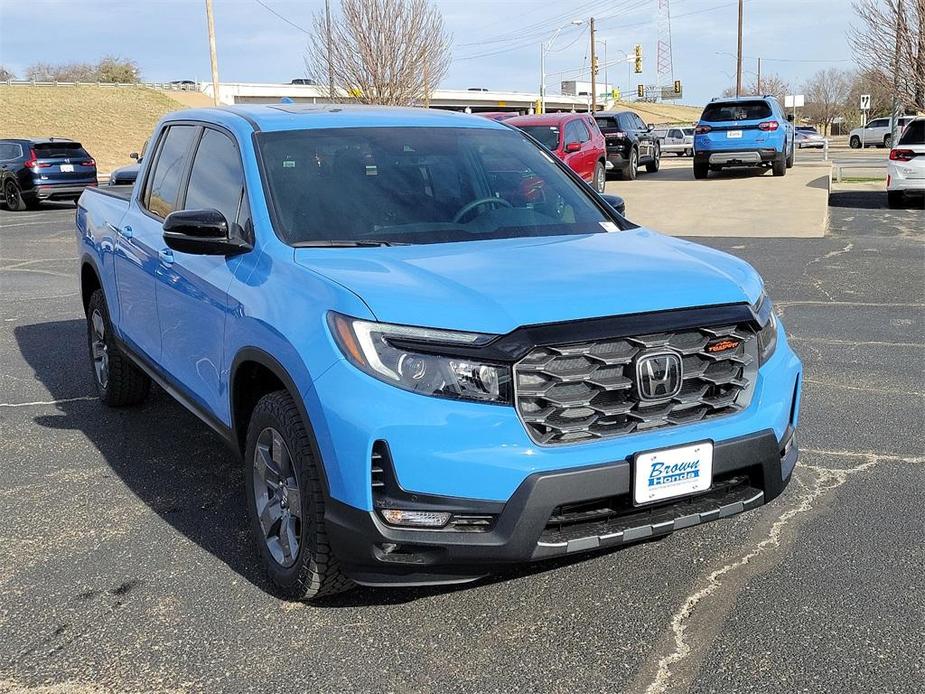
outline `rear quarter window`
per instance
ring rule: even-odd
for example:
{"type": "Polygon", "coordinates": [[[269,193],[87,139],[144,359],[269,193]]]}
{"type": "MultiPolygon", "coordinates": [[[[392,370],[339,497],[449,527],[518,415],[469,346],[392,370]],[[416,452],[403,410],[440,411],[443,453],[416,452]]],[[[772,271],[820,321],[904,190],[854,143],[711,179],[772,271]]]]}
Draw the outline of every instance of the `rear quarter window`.
{"type": "Polygon", "coordinates": [[[6,161],[15,160],[21,158],[23,154],[22,146],[16,143],[0,143],[0,161],[6,161]]]}
{"type": "Polygon", "coordinates": [[[600,117],[596,117],[595,120],[599,128],[603,129],[607,128],[612,129],[620,128],[616,118],[612,116],[602,116],[600,117]]]}
{"type": "Polygon", "coordinates": [[[772,117],[772,111],[770,106],[766,101],[757,100],[755,101],[725,102],[712,103],[706,106],[701,119],[702,121],[713,122],[754,120],[772,117]]]}

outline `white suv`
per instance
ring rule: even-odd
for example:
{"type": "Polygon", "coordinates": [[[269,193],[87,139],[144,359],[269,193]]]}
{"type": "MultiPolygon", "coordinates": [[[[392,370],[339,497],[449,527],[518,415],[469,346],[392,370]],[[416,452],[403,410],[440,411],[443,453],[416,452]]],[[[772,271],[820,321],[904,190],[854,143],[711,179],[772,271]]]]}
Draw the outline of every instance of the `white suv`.
{"type": "MultiPolygon", "coordinates": [[[[853,129],[849,136],[849,146],[854,149],[871,146],[886,147],[891,146],[891,119],[887,117],[872,120],[863,127],[853,129]]],[[[906,125],[913,120],[914,116],[901,116],[898,120],[898,129],[901,133],[906,125]]]]}
{"type": "Polygon", "coordinates": [[[904,198],[907,192],[925,196],[925,116],[912,120],[903,132],[894,148],[892,148],[889,156],[887,186],[889,207],[898,207],[904,204],[904,198]]]}

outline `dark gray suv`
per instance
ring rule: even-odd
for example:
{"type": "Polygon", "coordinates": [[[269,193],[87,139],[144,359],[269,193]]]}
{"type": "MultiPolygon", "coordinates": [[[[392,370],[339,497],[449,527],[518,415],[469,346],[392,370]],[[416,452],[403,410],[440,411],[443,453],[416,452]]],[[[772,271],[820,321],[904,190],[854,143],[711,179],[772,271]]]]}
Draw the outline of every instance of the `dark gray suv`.
{"type": "Polygon", "coordinates": [[[37,206],[42,200],[67,200],[76,201],[87,186],[97,186],[97,169],[95,161],[79,142],[58,138],[44,139],[0,139],[0,192],[7,207],[14,211],[20,211],[37,206]]]}

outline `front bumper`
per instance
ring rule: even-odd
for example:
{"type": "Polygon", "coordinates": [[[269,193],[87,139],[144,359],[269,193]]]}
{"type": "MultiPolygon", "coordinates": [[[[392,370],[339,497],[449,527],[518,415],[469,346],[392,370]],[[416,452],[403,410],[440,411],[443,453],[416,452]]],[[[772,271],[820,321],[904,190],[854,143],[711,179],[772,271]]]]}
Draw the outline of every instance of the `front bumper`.
{"type": "MultiPolygon", "coordinates": [[[[748,511],[776,498],[787,485],[798,456],[794,430],[789,426],[781,442],[771,429],[726,441],[716,442],[714,450],[714,483],[710,490],[694,497],[673,499],[642,510],[631,505],[632,465],[629,459],[584,468],[532,474],[524,480],[506,503],[493,505],[477,501],[472,509],[483,517],[492,516],[490,528],[484,532],[401,529],[386,525],[375,512],[363,511],[331,499],[326,512],[327,531],[343,569],[354,581],[366,585],[414,585],[455,583],[475,580],[489,573],[491,568],[610,548],[666,535],[677,530],[748,511]],[[562,509],[582,507],[570,516],[562,509]]],[[[446,507],[458,512],[466,507],[463,499],[446,499],[446,507]]]]}

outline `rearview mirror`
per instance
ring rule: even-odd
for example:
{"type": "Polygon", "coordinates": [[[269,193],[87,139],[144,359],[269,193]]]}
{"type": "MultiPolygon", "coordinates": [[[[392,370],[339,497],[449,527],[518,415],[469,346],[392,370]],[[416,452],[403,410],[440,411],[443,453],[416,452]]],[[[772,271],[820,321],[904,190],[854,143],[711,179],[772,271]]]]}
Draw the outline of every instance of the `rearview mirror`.
{"type": "Polygon", "coordinates": [[[625,216],[625,200],[620,196],[609,194],[602,194],[601,196],[608,204],[611,207],[622,216],[625,216]]]}
{"type": "Polygon", "coordinates": [[[169,213],[163,224],[163,236],[168,248],[186,253],[204,255],[233,255],[243,253],[252,249],[253,245],[239,225],[235,224],[230,225],[221,213],[213,209],[201,209],[199,210],[182,210],[169,213]]]}
{"type": "Polygon", "coordinates": [[[567,153],[572,153],[580,150],[582,145],[578,142],[570,142],[565,145],[564,151],[567,153]]]}
{"type": "Polygon", "coordinates": [[[139,158],[139,153],[137,152],[134,152],[130,153],[129,157],[134,160],[138,160],[139,158]]]}

